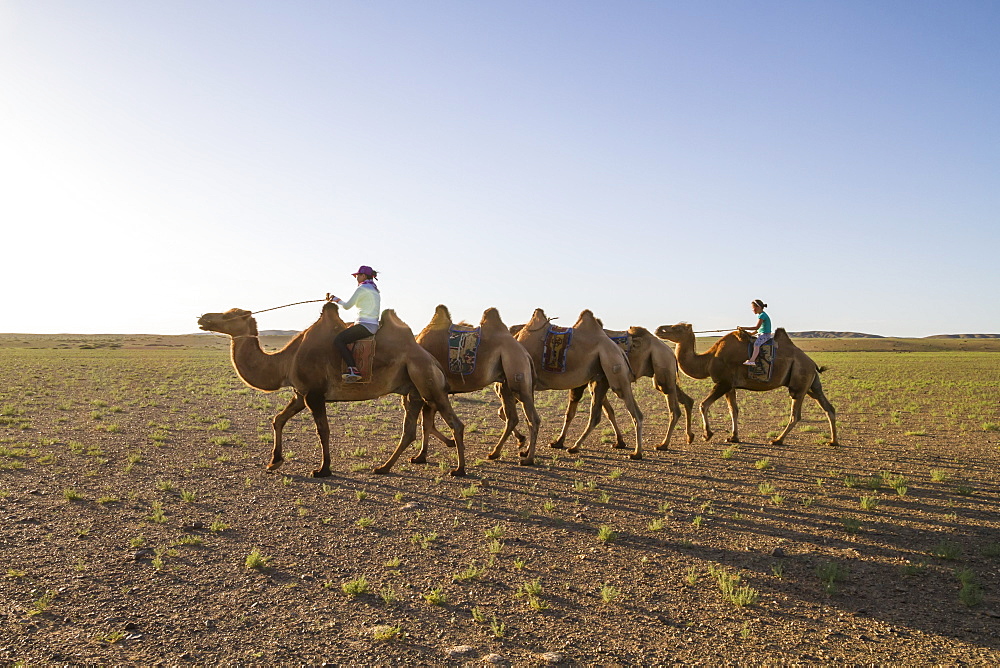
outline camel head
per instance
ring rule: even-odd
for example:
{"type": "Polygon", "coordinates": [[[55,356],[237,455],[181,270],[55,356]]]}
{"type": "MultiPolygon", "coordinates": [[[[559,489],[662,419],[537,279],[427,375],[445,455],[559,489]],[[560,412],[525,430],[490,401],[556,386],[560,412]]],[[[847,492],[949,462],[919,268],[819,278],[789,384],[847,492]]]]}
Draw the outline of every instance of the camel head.
{"type": "Polygon", "coordinates": [[[201,316],[197,322],[201,330],[226,334],[232,337],[243,336],[256,336],[258,333],[256,321],[252,316],[252,312],[238,308],[234,308],[222,313],[208,313],[201,316]]]}
{"type": "Polygon", "coordinates": [[[655,333],[658,338],[665,339],[675,342],[680,342],[685,340],[689,340],[694,338],[693,326],[689,323],[679,323],[674,325],[662,325],[657,328],[655,333]]]}

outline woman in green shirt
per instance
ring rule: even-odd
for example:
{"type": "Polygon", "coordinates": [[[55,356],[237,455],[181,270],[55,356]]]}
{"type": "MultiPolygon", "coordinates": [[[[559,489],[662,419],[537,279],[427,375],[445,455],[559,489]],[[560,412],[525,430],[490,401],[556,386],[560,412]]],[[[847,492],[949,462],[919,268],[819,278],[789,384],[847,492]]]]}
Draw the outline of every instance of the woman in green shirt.
{"type": "Polygon", "coordinates": [[[750,304],[754,313],[758,315],[758,321],[755,327],[751,328],[745,327],[737,327],[741,331],[752,333],[760,331],[757,335],[754,344],[752,355],[744,364],[748,366],[752,366],[756,364],[756,359],[759,353],[760,348],[763,344],[772,339],[772,330],[770,317],[763,310],[768,306],[758,298],[750,304]]]}

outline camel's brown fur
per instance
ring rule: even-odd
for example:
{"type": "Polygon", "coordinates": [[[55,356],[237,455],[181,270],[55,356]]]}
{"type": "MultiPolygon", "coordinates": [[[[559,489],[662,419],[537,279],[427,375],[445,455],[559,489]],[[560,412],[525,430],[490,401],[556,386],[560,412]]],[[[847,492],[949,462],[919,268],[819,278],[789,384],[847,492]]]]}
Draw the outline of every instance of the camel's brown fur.
{"type": "MultiPolygon", "coordinates": [[[[626,331],[617,331],[605,330],[609,337],[629,336],[627,359],[635,378],[648,377],[652,378],[654,387],[665,396],[671,417],[664,440],[655,448],[660,451],[669,449],[672,432],[681,416],[680,406],[684,406],[686,439],[688,443],[693,442],[694,435],[691,429],[692,398],[680,389],[677,380],[678,363],[670,347],[643,327],[634,326],[626,331]]],[[[616,439],[615,448],[627,448],[610,401],[605,399],[603,408],[615,432],[616,439]]],[[[569,401],[578,403],[583,396],[584,386],[570,390],[569,401]]],[[[562,434],[567,433],[569,424],[567,420],[563,427],[562,434]]],[[[572,420],[571,413],[575,414],[575,409],[567,413],[567,418],[572,420]]]]}
{"type": "Polygon", "coordinates": [[[448,385],[441,367],[415,340],[409,327],[390,309],[383,312],[379,330],[375,336],[376,348],[371,381],[363,383],[344,383],[341,374],[342,361],[333,344],[336,334],[346,328],[335,304],[327,303],[316,323],[297,335],[280,351],[271,354],[263,351],[257,338],[257,326],[251,312],[239,309],[203,315],[198,322],[201,329],[231,336],[231,355],[233,365],[243,382],[267,392],[290,386],[295,390],[292,400],[273,420],[274,444],[269,470],[276,470],[282,463],[282,430],[287,420],[308,406],[316,423],[322,450],[321,467],[311,473],[316,477],[330,476],[329,425],[325,402],[367,400],[393,393],[403,395],[404,417],[403,431],[394,454],[374,472],[387,473],[403,449],[415,440],[417,416],[426,404],[441,413],[453,433],[458,452],[458,465],[451,474],[464,475],[464,428],[448,399],[448,385]]]}
{"type": "MultiPolygon", "coordinates": [[[[633,376],[628,361],[620,349],[605,333],[600,323],[590,310],[583,310],[573,327],[574,333],[566,358],[566,371],[561,373],[546,371],[542,365],[542,353],[545,336],[550,320],[541,309],[536,309],[528,323],[518,329],[515,337],[529,353],[536,369],[538,390],[571,390],[591,385],[592,399],[589,422],[585,430],[570,449],[570,453],[578,452],[583,441],[599,422],[601,408],[609,388],[623,400],[635,424],[636,447],[630,457],[634,459],[642,459],[642,445],[641,436],[643,415],[632,393],[633,376]]],[[[563,431],[551,445],[558,448],[563,447],[568,423],[573,418],[579,398],[574,401],[572,392],[567,408],[563,431]]]]}
{"type": "MultiPolygon", "coordinates": [[[[418,343],[438,360],[444,370],[453,393],[477,391],[494,383],[504,408],[501,412],[505,420],[505,430],[489,455],[488,459],[499,459],[503,445],[518,423],[516,401],[522,402],[529,427],[529,440],[527,449],[520,452],[520,464],[533,465],[540,418],[535,407],[533,398],[535,374],[530,356],[514,338],[502,321],[497,308],[489,308],[483,314],[480,324],[480,338],[475,369],[471,374],[465,375],[450,372],[448,368],[448,340],[452,319],[446,306],[438,305],[431,321],[416,338],[418,343]]],[[[421,464],[425,461],[429,435],[433,435],[447,442],[434,425],[434,411],[425,406],[423,417],[424,432],[421,452],[410,461],[421,464]]]]}
{"type": "Polygon", "coordinates": [[[656,329],[656,336],[676,342],[676,353],[682,372],[694,378],[710,378],[716,383],[711,393],[701,402],[700,407],[705,433],[705,440],[709,440],[713,434],[708,421],[708,413],[712,404],[725,395],[729,407],[733,430],[727,442],[739,443],[736,390],[766,391],[784,386],[788,388],[792,401],[790,420],[784,430],[771,444],[781,444],[801,417],[801,406],[807,394],[818,402],[827,416],[831,432],[831,445],[837,445],[835,410],[824,394],[819,375],[823,370],[792,342],[783,328],[776,329],[774,334],[777,350],[770,381],[757,381],[749,378],[748,367],[743,364],[747,359],[748,344],[753,340],[749,334],[738,330],[727,334],[719,340],[705,353],[697,354],[693,326],[687,323],[664,325],[656,329]]]}

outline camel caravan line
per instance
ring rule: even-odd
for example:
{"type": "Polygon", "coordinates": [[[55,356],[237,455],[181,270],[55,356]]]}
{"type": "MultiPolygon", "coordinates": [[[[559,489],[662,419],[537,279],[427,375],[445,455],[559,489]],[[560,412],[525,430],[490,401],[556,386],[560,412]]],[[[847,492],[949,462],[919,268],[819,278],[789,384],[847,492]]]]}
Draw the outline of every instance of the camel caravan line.
{"type": "Polygon", "coordinates": [[[409,461],[424,464],[431,436],[456,449],[458,462],[451,475],[465,475],[464,426],[451,404],[450,395],[482,390],[492,385],[501,403],[498,413],[506,426],[487,458],[500,459],[504,443],[514,434],[521,465],[533,465],[541,420],[533,402],[535,391],[560,390],[569,394],[560,434],[549,446],[562,449],[585,388],[592,392],[588,424],[567,452],[576,453],[600,420],[602,409],[615,429],[615,448],[628,448],[607,395],[612,390],[623,402],[634,424],[635,444],[629,458],[642,459],[642,415],[631,388],[637,378],[652,377],[654,387],[664,395],[671,416],[667,432],[656,450],[667,450],[684,406],[687,443],[692,443],[691,414],[694,401],[678,387],[678,369],[692,378],[712,378],[716,385],[700,405],[705,441],[712,439],[707,412],[716,399],[726,396],[733,425],[728,442],[739,443],[737,388],[760,392],[787,386],[792,400],[791,419],[774,444],[781,444],[800,418],[802,402],[807,395],[816,400],[828,416],[833,444],[837,443],[834,408],[824,395],[819,376],[823,369],[796,347],[782,327],[775,330],[776,349],[766,374],[745,365],[750,335],[739,330],[725,335],[704,354],[695,353],[695,330],[687,323],[659,326],[654,335],[640,326],[623,331],[607,331],[589,309],[583,311],[572,328],[556,328],[539,308],[525,325],[505,326],[496,308],[486,309],[478,326],[453,322],[446,306],[439,305],[427,326],[416,336],[392,309],[383,310],[376,335],[352,345],[362,371],[362,382],[347,382],[343,377],[344,363],[333,342],[337,334],[347,328],[335,303],[325,303],[318,320],[273,354],[262,349],[253,312],[235,308],[223,313],[207,313],[198,319],[200,329],[230,336],[231,361],[238,376],[249,386],[265,392],[293,388],[292,400],[272,419],[273,447],[268,469],[274,471],[283,464],[282,435],[286,422],[307,407],[314,418],[321,448],[321,463],[311,474],[316,478],[330,476],[330,428],[325,403],[361,401],[398,393],[402,397],[403,425],[398,443],[388,459],[371,471],[385,475],[417,437],[417,416],[422,418],[421,448],[409,461]],[[450,438],[438,430],[434,420],[439,413],[452,434],[450,438]],[[519,432],[518,404],[528,426],[527,435],[519,432]],[[676,354],[664,340],[676,342],[676,354]]]}

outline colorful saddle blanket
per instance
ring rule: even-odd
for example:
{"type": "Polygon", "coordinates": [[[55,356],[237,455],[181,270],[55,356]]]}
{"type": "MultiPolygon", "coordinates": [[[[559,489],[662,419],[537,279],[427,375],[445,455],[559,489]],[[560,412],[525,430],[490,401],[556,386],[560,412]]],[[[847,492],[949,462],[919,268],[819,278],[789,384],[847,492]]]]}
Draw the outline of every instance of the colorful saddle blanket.
{"type": "Polygon", "coordinates": [[[627,332],[607,331],[607,335],[615,342],[626,356],[627,356],[630,351],[632,342],[632,337],[627,332]]]}
{"type": "Polygon", "coordinates": [[[573,329],[553,326],[549,326],[543,342],[542,357],[542,366],[545,371],[557,373],[565,372],[567,352],[572,340],[573,329]]]}
{"type": "MultiPolygon", "coordinates": [[[[375,350],[375,341],[374,337],[370,337],[347,344],[348,349],[352,352],[358,370],[362,377],[357,383],[370,383],[372,379],[372,371],[374,362],[375,350]]],[[[342,373],[347,373],[347,368],[346,362],[342,362],[342,373]]]]}
{"type": "Polygon", "coordinates": [[[475,372],[478,348],[481,338],[481,328],[451,327],[449,328],[448,345],[448,371],[453,374],[469,375],[475,372]]]}
{"type": "MultiPolygon", "coordinates": [[[[748,377],[753,380],[762,381],[766,382],[771,380],[772,371],[777,350],[776,342],[772,339],[761,345],[759,353],[754,366],[747,366],[748,377]]],[[[754,346],[752,340],[748,347],[748,357],[752,355],[754,346]]]]}

